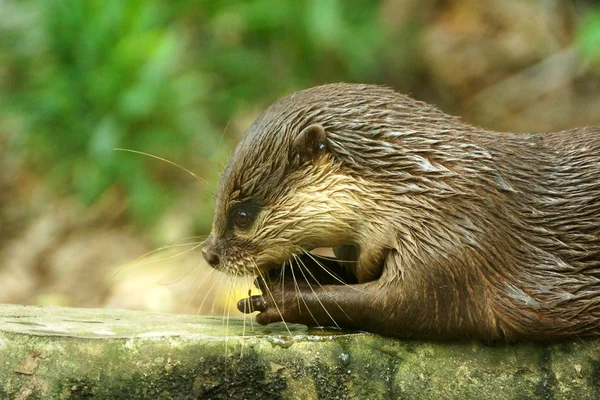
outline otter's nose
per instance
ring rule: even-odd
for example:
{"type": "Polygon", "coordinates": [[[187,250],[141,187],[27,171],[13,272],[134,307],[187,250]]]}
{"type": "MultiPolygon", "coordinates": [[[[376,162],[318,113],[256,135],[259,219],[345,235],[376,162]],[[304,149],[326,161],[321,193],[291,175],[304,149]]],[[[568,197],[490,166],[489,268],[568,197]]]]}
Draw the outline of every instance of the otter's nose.
{"type": "Polygon", "coordinates": [[[202,253],[204,258],[210,266],[214,267],[218,266],[220,262],[220,258],[218,254],[215,251],[204,248],[203,250],[202,248],[202,253]]]}

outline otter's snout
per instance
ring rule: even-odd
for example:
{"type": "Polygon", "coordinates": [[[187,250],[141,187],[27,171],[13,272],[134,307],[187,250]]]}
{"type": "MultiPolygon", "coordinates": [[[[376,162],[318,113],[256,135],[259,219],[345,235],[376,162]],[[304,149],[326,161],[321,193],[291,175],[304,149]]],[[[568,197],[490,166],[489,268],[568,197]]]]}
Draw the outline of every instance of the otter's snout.
{"type": "Polygon", "coordinates": [[[206,242],[202,249],[202,253],[204,258],[209,265],[214,268],[218,267],[220,263],[220,256],[215,245],[213,240],[209,238],[206,242]]]}

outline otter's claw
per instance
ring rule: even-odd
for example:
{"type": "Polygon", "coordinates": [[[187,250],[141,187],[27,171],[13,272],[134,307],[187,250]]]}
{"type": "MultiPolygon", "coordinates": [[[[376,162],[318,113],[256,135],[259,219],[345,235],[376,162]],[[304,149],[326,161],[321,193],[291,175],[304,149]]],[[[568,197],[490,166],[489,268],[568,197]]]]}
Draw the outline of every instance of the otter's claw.
{"type": "Polygon", "coordinates": [[[248,314],[257,311],[262,312],[266,310],[267,306],[262,295],[255,295],[238,301],[237,305],[237,309],[241,312],[248,314]]]}

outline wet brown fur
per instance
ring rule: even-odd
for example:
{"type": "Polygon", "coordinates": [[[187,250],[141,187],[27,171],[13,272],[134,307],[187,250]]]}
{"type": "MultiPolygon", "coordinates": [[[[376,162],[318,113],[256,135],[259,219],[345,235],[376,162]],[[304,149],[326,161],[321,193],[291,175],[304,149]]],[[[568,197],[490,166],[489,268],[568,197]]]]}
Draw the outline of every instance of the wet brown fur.
{"type": "Polygon", "coordinates": [[[352,84],[332,84],[301,91],[274,103],[249,129],[237,147],[221,177],[217,193],[214,225],[206,247],[220,256],[219,269],[236,274],[261,274],[314,247],[334,247],[338,256],[356,262],[347,264],[357,279],[356,285],[299,285],[300,292],[290,283],[269,287],[273,295],[248,299],[249,305],[259,310],[258,321],[264,323],[284,319],[289,322],[337,324],[399,337],[511,339],[549,339],[600,334],[600,127],[588,127],[564,132],[530,135],[492,132],[465,124],[431,106],[383,87],[352,84]],[[326,135],[326,152],[304,163],[294,139],[311,125],[322,127],[326,135]],[[239,230],[231,223],[231,209],[238,204],[250,204],[256,211],[255,221],[248,230],[239,230]]]}

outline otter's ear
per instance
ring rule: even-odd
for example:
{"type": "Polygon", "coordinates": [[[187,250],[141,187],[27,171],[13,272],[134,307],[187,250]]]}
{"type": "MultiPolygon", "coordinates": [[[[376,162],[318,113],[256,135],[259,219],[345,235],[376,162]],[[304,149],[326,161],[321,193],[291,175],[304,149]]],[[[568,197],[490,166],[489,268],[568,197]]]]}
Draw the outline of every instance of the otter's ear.
{"type": "Polygon", "coordinates": [[[293,145],[296,153],[299,157],[300,164],[304,164],[306,162],[316,162],[327,152],[327,139],[326,134],[322,126],[318,125],[310,125],[301,132],[295,139],[293,145]]]}

